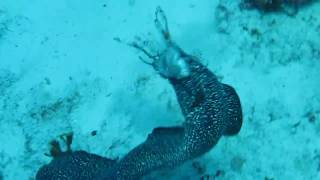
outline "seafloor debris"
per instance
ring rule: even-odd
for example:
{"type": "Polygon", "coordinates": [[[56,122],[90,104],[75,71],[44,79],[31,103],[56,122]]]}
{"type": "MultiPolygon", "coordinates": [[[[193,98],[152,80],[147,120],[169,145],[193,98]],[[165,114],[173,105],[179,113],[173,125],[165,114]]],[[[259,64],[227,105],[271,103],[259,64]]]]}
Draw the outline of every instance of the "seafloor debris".
{"type": "Polygon", "coordinates": [[[307,118],[310,123],[315,123],[317,119],[317,116],[320,112],[318,111],[311,111],[307,112],[304,116],[306,118],[307,118]]]}
{"type": "Polygon", "coordinates": [[[219,4],[216,9],[215,14],[215,21],[214,21],[216,24],[218,32],[224,34],[230,34],[230,30],[229,25],[230,16],[232,15],[232,11],[229,10],[228,7],[225,6],[221,4],[219,4]]]}
{"type": "Polygon", "coordinates": [[[200,162],[198,161],[194,161],[192,164],[192,166],[196,171],[199,175],[200,173],[200,175],[205,173],[206,171],[206,166],[200,162]]]}
{"type": "Polygon", "coordinates": [[[283,2],[283,0],[243,0],[241,4],[240,5],[241,8],[257,8],[266,11],[271,11],[280,10],[283,2]]]}
{"type": "Polygon", "coordinates": [[[200,180],[209,180],[210,179],[210,175],[206,175],[208,174],[201,176],[200,180]]]}
{"type": "Polygon", "coordinates": [[[61,156],[66,153],[72,153],[71,146],[73,139],[73,134],[71,131],[70,133],[66,133],[59,136],[62,141],[63,139],[63,141],[67,147],[66,151],[65,152],[63,151],[62,150],[58,141],[56,140],[52,140],[50,143],[50,154],[45,154],[54,158],[61,156]]]}
{"type": "Polygon", "coordinates": [[[30,22],[28,18],[23,16],[10,16],[10,13],[2,9],[0,9],[0,41],[7,37],[7,34],[11,32],[15,32],[19,34],[20,35],[25,32],[28,30],[24,27],[27,26],[28,26],[30,22]]]}
{"type": "Polygon", "coordinates": [[[230,165],[232,170],[235,171],[239,172],[241,171],[243,166],[245,162],[245,158],[244,160],[241,156],[236,156],[231,159],[231,163],[230,165]]]}
{"type": "Polygon", "coordinates": [[[9,32],[9,28],[8,28],[10,21],[7,17],[5,12],[2,10],[0,10],[0,39],[2,39],[6,33],[8,30],[9,32]]]}
{"type": "Polygon", "coordinates": [[[266,180],[274,180],[274,178],[271,178],[267,176],[263,179],[266,180]]]}
{"type": "Polygon", "coordinates": [[[214,179],[218,177],[223,176],[225,175],[225,171],[223,170],[218,169],[215,173],[213,177],[214,177],[214,179]]]}
{"type": "Polygon", "coordinates": [[[4,95],[7,89],[13,85],[18,79],[18,78],[15,74],[10,71],[6,69],[0,69],[0,97],[4,95]]]}
{"type": "Polygon", "coordinates": [[[78,92],[74,92],[68,96],[57,100],[51,103],[42,105],[39,107],[35,107],[31,110],[30,115],[33,119],[42,120],[46,120],[54,118],[56,115],[60,115],[63,116],[66,114],[70,114],[76,107],[79,102],[80,102],[81,96],[78,92]]]}
{"type": "Polygon", "coordinates": [[[225,171],[219,169],[213,174],[206,174],[200,177],[200,180],[213,180],[217,179],[217,178],[225,175],[225,171]]]}
{"type": "Polygon", "coordinates": [[[317,171],[320,172],[320,154],[319,150],[315,150],[315,156],[312,158],[316,161],[317,167],[317,171]]]}
{"type": "Polygon", "coordinates": [[[97,134],[97,130],[93,130],[91,133],[91,136],[96,136],[97,134]]]}
{"type": "Polygon", "coordinates": [[[284,12],[289,15],[295,15],[298,11],[300,6],[308,4],[314,1],[315,0],[243,0],[240,4],[240,8],[242,9],[246,9],[255,8],[259,9],[265,12],[283,11],[284,12]]]}

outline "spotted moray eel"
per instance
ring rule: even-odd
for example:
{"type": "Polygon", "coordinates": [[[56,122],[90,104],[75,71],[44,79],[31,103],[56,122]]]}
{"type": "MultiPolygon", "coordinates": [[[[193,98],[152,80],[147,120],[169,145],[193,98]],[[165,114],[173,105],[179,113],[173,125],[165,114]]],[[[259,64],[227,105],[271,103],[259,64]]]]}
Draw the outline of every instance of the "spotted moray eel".
{"type": "Polygon", "coordinates": [[[182,112],[185,118],[185,122],[181,126],[169,127],[157,127],[150,133],[145,141],[136,147],[121,159],[117,161],[106,158],[83,151],[67,152],[60,156],[56,157],[47,165],[42,166],[36,175],[37,180],[65,179],[76,180],[87,180],[91,179],[104,180],[130,180],[139,179],[148,174],[159,169],[176,167],[187,161],[203,155],[214,147],[222,135],[231,136],[239,133],[242,123],[242,111],[240,101],[238,96],[234,89],[230,86],[219,82],[216,76],[205,66],[200,63],[198,59],[186,53],[171,40],[166,17],[161,8],[157,8],[155,22],[157,28],[161,34],[166,48],[160,53],[153,55],[144,47],[143,42],[135,42],[129,43],[129,45],[142,51],[151,61],[142,60],[153,67],[163,78],[167,79],[173,87],[182,112]]]}

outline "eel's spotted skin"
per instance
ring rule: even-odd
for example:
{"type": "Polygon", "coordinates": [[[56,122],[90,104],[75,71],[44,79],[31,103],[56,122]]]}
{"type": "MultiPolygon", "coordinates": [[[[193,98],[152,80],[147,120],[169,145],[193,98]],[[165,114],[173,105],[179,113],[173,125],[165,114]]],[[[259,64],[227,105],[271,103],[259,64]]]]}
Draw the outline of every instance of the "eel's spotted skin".
{"type": "Polygon", "coordinates": [[[232,87],[219,82],[214,74],[205,67],[190,56],[191,73],[189,77],[178,79],[171,78],[170,81],[175,90],[181,109],[185,117],[185,122],[183,126],[179,127],[165,127],[157,128],[151,133],[146,141],[134,149],[110,170],[104,172],[101,179],[115,179],[119,180],[132,179],[136,179],[155,170],[177,166],[188,160],[192,159],[204,154],[214,147],[222,135],[233,135],[238,133],[241,127],[242,121],[242,113],[239,98],[232,87]]]}
{"type": "MultiPolygon", "coordinates": [[[[169,80],[174,89],[182,112],[185,118],[185,122],[182,126],[170,127],[161,127],[155,128],[151,134],[149,134],[147,140],[133,149],[118,162],[82,151],[77,151],[55,159],[49,164],[44,166],[38,171],[36,179],[41,180],[66,179],[71,180],[87,180],[91,179],[104,180],[130,180],[139,179],[150,172],[164,168],[176,167],[186,161],[202,155],[207,152],[215,146],[222,135],[234,135],[239,132],[242,124],[242,112],[239,98],[234,89],[230,86],[219,82],[214,74],[208,68],[204,66],[195,58],[185,53],[171,41],[168,41],[166,53],[174,53],[172,54],[164,54],[165,59],[160,59],[159,66],[164,66],[178,65],[178,70],[182,59],[183,66],[188,68],[182,76],[176,76],[176,71],[174,76],[170,76],[170,71],[167,75],[163,70],[162,75],[169,80]],[[174,61],[178,58],[179,63],[174,61]]],[[[169,37],[169,33],[164,31],[165,38],[169,37]]]]}
{"type": "Polygon", "coordinates": [[[59,157],[55,157],[50,163],[41,167],[38,171],[36,176],[36,180],[94,180],[98,172],[102,169],[109,168],[117,162],[114,160],[108,159],[100,156],[83,151],[74,151],[76,152],[65,153],[59,157]]]}

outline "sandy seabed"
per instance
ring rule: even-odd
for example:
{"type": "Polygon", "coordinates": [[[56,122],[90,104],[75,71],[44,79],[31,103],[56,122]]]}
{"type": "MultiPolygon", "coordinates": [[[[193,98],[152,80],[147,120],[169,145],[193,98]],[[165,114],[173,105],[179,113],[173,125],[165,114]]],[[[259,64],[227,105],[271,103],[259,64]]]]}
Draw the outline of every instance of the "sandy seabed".
{"type": "Polygon", "coordinates": [[[244,117],[244,124],[238,136],[222,138],[216,147],[202,157],[191,161],[173,170],[154,173],[146,178],[163,179],[197,179],[209,175],[211,179],[228,180],[285,180],[320,179],[320,17],[320,3],[316,2],[300,9],[295,18],[282,13],[262,13],[256,10],[241,10],[239,6],[240,0],[205,0],[201,1],[191,0],[155,0],[151,1],[133,0],[98,0],[94,1],[62,0],[51,1],[47,0],[1,0],[0,7],[0,179],[9,180],[34,179],[37,170],[44,164],[50,162],[50,157],[43,155],[49,151],[48,143],[63,133],[74,132],[73,150],[81,149],[104,156],[114,158],[121,157],[145,139],[152,129],[158,126],[171,126],[184,122],[173,91],[168,82],[139,60],[140,52],[114,41],[114,37],[129,41],[138,35],[151,40],[157,32],[153,23],[155,7],[161,6],[166,13],[173,38],[185,51],[197,56],[224,82],[233,85],[238,93],[242,102],[244,117]],[[92,136],[93,131],[98,133],[92,136]]]}

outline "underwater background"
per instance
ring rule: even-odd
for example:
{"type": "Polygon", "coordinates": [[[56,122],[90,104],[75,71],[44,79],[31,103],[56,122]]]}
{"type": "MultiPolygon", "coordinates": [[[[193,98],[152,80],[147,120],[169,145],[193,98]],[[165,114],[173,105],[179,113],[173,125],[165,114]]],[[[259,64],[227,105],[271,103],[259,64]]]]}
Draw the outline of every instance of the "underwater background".
{"type": "Polygon", "coordinates": [[[239,134],[233,137],[223,137],[211,151],[200,157],[171,170],[160,171],[145,179],[204,179],[233,180],[237,179],[254,180],[277,180],[282,179],[305,180],[320,179],[320,7],[319,1],[301,6],[293,17],[281,11],[264,12],[261,8],[244,9],[240,7],[241,0],[151,0],[54,0],[0,0],[0,180],[32,180],[41,166],[50,162],[51,158],[45,155],[49,150],[49,142],[64,133],[73,132],[74,136],[72,150],[83,150],[106,157],[120,158],[143,141],[154,127],[180,125],[184,120],[173,90],[169,83],[151,68],[139,60],[139,52],[114,40],[119,38],[126,41],[131,41],[138,35],[152,40],[156,32],[153,22],[156,7],[160,5],[166,13],[173,38],[185,51],[196,56],[225,83],[232,85],[240,96],[244,117],[243,125],[239,134]]]}

